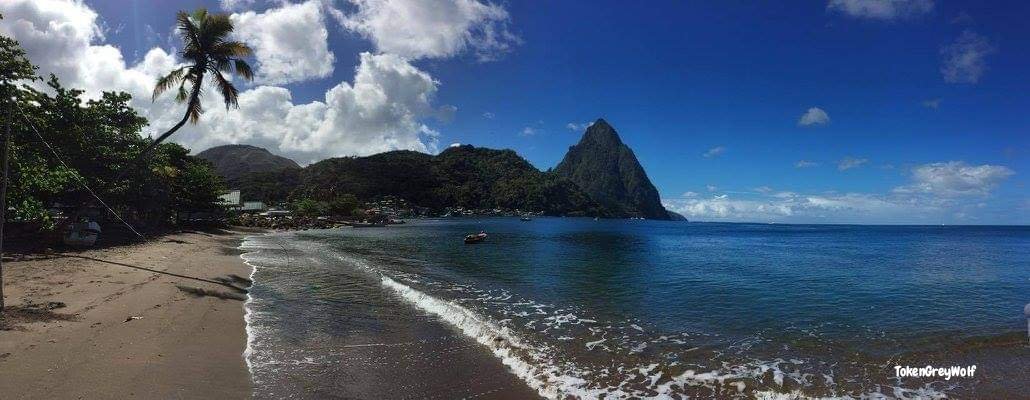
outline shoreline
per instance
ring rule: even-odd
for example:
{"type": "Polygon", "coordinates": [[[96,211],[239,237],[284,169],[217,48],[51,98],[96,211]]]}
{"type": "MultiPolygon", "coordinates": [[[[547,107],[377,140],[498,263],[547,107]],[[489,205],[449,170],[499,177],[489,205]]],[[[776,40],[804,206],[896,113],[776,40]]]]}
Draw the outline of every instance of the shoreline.
{"type": "Polygon", "coordinates": [[[444,398],[523,399],[540,398],[538,391],[520,377],[518,372],[475,337],[470,336],[459,327],[405,299],[403,295],[384,285],[380,276],[354,263],[346,257],[336,258],[330,249],[298,249],[292,242],[272,234],[249,236],[245,244],[243,258],[257,269],[253,278],[261,283],[252,290],[253,300],[247,303],[248,323],[248,349],[255,396],[263,398],[409,398],[413,397],[444,398]],[[317,290],[328,276],[333,282],[347,282],[347,289],[328,303],[317,290]],[[305,256],[304,266],[299,268],[288,261],[293,253],[305,256]],[[311,258],[296,251],[314,251],[328,258],[311,258]],[[278,296],[292,300],[287,303],[275,301],[278,296]]]}
{"type": "Polygon", "coordinates": [[[184,232],[167,235],[141,244],[92,250],[27,256],[4,264],[6,301],[9,308],[7,326],[0,333],[0,393],[13,398],[249,398],[253,385],[245,357],[248,339],[244,302],[239,292],[217,280],[245,286],[233,276],[249,277],[254,270],[241,256],[239,245],[250,232],[223,231],[215,232],[184,232]],[[30,317],[11,321],[11,311],[30,317]]]}

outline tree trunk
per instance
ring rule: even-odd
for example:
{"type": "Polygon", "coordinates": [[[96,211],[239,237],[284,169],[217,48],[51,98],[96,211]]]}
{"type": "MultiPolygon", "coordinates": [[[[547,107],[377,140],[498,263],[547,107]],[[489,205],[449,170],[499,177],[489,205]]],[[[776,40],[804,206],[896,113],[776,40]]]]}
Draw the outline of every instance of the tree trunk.
{"type": "Polygon", "coordinates": [[[121,180],[125,175],[135,167],[135,164],[145,161],[150,152],[157,148],[157,146],[183,126],[189,119],[189,104],[199,101],[200,90],[203,80],[204,73],[202,71],[198,78],[196,86],[192,88],[190,97],[187,106],[187,110],[182,119],[170,129],[160,136],[152,143],[149,145],[112,180],[109,184],[114,184],[121,180]]]}
{"type": "MultiPolygon", "coordinates": [[[[11,121],[13,117],[13,108],[11,104],[7,104],[7,112],[3,136],[2,151],[0,163],[2,166],[2,181],[0,181],[0,314],[2,314],[4,307],[3,278],[3,260],[2,258],[3,252],[5,213],[7,208],[6,197],[8,182],[9,154],[9,144],[12,138],[11,131],[11,121]]],[[[12,101],[8,97],[6,103],[12,101]]]]}
{"type": "Polygon", "coordinates": [[[204,74],[202,71],[198,77],[196,84],[192,89],[190,97],[187,106],[187,111],[179,122],[170,129],[160,136],[152,143],[148,147],[144,149],[138,157],[139,160],[142,160],[161,143],[184,125],[189,120],[189,105],[199,101],[200,90],[202,85],[204,74]]]}

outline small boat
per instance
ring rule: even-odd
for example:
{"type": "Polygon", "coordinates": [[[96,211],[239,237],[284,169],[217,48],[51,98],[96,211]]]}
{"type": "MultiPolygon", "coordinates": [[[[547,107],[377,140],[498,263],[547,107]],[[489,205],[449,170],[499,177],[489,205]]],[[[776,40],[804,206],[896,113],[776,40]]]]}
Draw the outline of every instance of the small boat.
{"type": "Polygon", "coordinates": [[[406,222],[405,220],[397,219],[391,219],[386,223],[393,225],[406,224],[406,222]]]}
{"type": "Polygon", "coordinates": [[[69,246],[81,248],[90,247],[94,246],[101,231],[100,225],[96,221],[84,220],[81,222],[71,224],[67,227],[62,241],[69,246]]]}
{"type": "Polygon", "coordinates": [[[532,220],[533,219],[527,216],[524,216],[520,218],[520,221],[527,222],[532,220]]]}
{"type": "Polygon", "coordinates": [[[470,234],[465,236],[464,241],[465,244],[471,244],[480,243],[486,240],[487,235],[485,232],[481,232],[478,234],[470,234]]]}

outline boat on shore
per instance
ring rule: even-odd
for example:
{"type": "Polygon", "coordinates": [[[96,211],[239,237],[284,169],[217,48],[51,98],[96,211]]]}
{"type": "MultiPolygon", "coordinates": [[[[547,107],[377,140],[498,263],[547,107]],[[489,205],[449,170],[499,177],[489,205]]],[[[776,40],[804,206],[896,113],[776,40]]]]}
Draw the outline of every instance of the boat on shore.
{"type": "Polygon", "coordinates": [[[474,244],[484,242],[487,236],[486,232],[481,232],[478,234],[470,234],[465,236],[464,241],[465,244],[474,244]]]}

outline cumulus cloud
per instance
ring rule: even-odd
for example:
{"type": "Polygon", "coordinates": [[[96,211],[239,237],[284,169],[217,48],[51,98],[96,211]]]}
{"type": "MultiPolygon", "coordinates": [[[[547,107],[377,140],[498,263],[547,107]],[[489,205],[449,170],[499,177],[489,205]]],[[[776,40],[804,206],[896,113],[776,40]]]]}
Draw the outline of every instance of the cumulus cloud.
{"type": "Polygon", "coordinates": [[[484,112],[483,115],[484,118],[489,119],[493,119],[495,116],[496,115],[492,112],[484,112]]]}
{"type": "Polygon", "coordinates": [[[863,158],[846,157],[838,161],[838,170],[843,171],[859,167],[867,163],[869,159],[863,158]]]}
{"type": "Polygon", "coordinates": [[[898,193],[926,193],[948,197],[970,195],[986,195],[1000,183],[1015,173],[1009,167],[994,165],[984,165],[972,166],[960,161],[939,162],[917,166],[912,169],[912,184],[895,188],[894,191],[898,193]]]}
{"type": "Polygon", "coordinates": [[[830,0],[827,6],[828,10],[857,18],[863,18],[881,20],[892,20],[915,17],[926,14],[932,11],[934,7],[934,0],[830,0]]]}
{"type": "Polygon", "coordinates": [[[814,167],[820,165],[816,162],[815,162],[804,160],[799,160],[794,164],[796,169],[797,168],[807,168],[814,167]]]}
{"type": "Polygon", "coordinates": [[[335,56],[328,48],[328,36],[322,4],[317,0],[310,0],[304,3],[288,4],[260,13],[252,11],[232,14],[231,18],[236,28],[235,35],[253,48],[256,61],[256,82],[268,84],[283,84],[330,76],[333,71],[335,56]]]}
{"type": "Polygon", "coordinates": [[[691,198],[667,199],[662,202],[666,207],[691,219],[697,220],[732,221],[847,222],[892,221],[896,223],[925,220],[941,212],[942,205],[931,201],[914,202],[910,199],[897,196],[880,195],[864,193],[826,194],[810,194],[806,195],[789,192],[781,192],[756,198],[735,198],[725,194],[708,198],[691,198]]]}
{"type": "MultiPolygon", "coordinates": [[[[242,91],[239,96],[240,109],[227,111],[212,89],[202,101],[206,110],[198,124],[184,127],[170,139],[197,150],[228,143],[246,143],[264,147],[305,164],[326,157],[370,154],[387,150],[406,149],[428,152],[437,152],[439,133],[420,121],[445,114],[449,108],[432,105],[439,83],[428,74],[415,67],[405,58],[395,55],[362,53],[352,82],[341,82],[329,89],[322,100],[303,104],[294,103],[290,91],[282,87],[263,85],[242,91]]],[[[13,37],[21,42],[31,60],[40,66],[40,74],[57,74],[67,86],[85,89],[87,98],[97,98],[102,91],[125,91],[133,96],[132,106],[151,121],[145,135],[171,127],[182,117],[183,108],[166,95],[151,103],[150,97],[156,77],[174,68],[181,61],[161,48],[150,49],[137,65],[127,66],[118,48],[103,44],[96,13],[82,2],[71,0],[13,0],[0,3],[0,11],[5,17],[0,23],[0,33],[13,37]]],[[[260,64],[257,72],[261,74],[265,64],[260,64]]]]}
{"type": "Polygon", "coordinates": [[[830,122],[830,117],[825,111],[817,107],[811,107],[799,118],[798,123],[799,126],[808,126],[823,125],[830,122]]]}
{"type": "Polygon", "coordinates": [[[532,127],[525,127],[519,132],[519,136],[533,136],[537,134],[538,130],[532,127]]]}
{"type": "Polygon", "coordinates": [[[272,147],[302,163],[307,163],[327,156],[366,155],[396,149],[406,149],[428,152],[436,152],[439,133],[418,121],[437,112],[431,104],[439,85],[431,76],[409,64],[407,60],[395,55],[362,53],[352,83],[342,82],[327,91],[323,100],[304,104],[294,104],[287,89],[271,86],[260,86],[241,94],[239,111],[207,113],[184,139],[202,148],[220,144],[245,142],[272,147]]]}
{"type": "Polygon", "coordinates": [[[229,11],[233,11],[250,8],[255,4],[255,0],[220,0],[220,4],[222,9],[229,11]]]}
{"type": "Polygon", "coordinates": [[[427,58],[446,58],[471,50],[480,61],[491,61],[508,52],[521,41],[509,29],[510,17],[506,9],[500,5],[472,0],[442,0],[438,1],[406,0],[350,0],[357,10],[349,14],[339,12],[335,14],[343,26],[358,33],[372,41],[378,51],[396,54],[412,59],[427,58]]]}
{"type": "Polygon", "coordinates": [[[803,194],[790,191],[775,191],[766,187],[755,188],[754,193],[741,192],[743,197],[735,197],[725,194],[713,195],[706,198],[690,192],[678,198],[662,200],[667,208],[694,220],[731,221],[765,221],[843,223],[939,223],[943,220],[974,220],[978,211],[988,207],[983,198],[1015,172],[1005,166],[987,165],[972,166],[958,160],[918,166],[913,169],[909,184],[895,188],[888,193],[842,193],[830,192],[803,194]]]}
{"type": "Polygon", "coordinates": [[[986,38],[967,29],[953,42],[942,47],[940,51],[942,58],[941,72],[945,81],[949,83],[961,83],[974,84],[978,82],[987,69],[986,58],[997,50],[986,38]]]}

